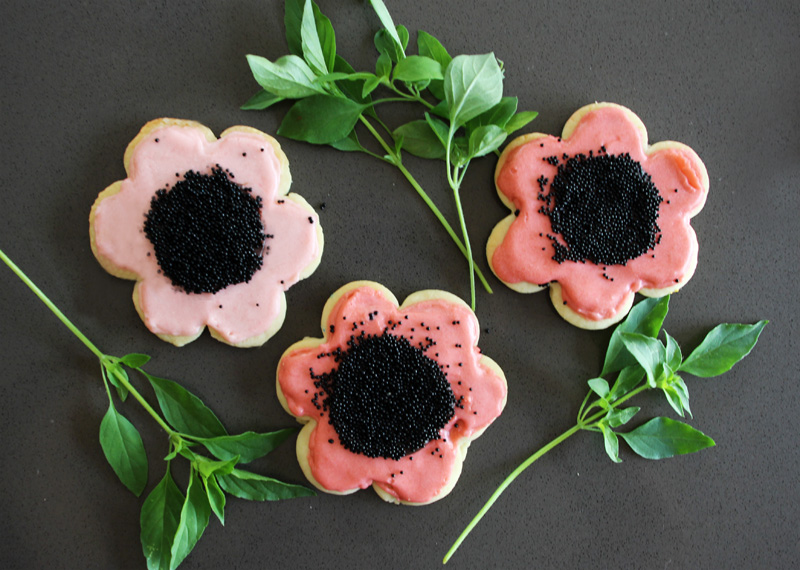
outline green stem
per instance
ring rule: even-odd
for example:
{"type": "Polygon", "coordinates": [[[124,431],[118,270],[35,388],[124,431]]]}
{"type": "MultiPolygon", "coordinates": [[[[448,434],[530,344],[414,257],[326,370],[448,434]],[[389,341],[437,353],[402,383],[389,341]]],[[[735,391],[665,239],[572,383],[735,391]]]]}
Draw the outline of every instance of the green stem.
{"type": "MultiPolygon", "coordinates": [[[[400,171],[440,222],[463,255],[470,262],[471,256],[464,244],[427,194],[412,175],[399,160],[395,160],[393,163],[400,171]]],[[[363,115],[359,118],[385,151],[391,156],[395,157],[395,152],[388,145],[367,119],[363,115]]],[[[473,266],[473,270],[488,293],[492,293],[491,287],[478,266],[473,266]]]]}
{"type": "MultiPolygon", "coordinates": [[[[489,499],[456,540],[444,557],[443,563],[445,565],[462,543],[491,507],[510,484],[524,471],[532,464],[549,451],[579,431],[586,429],[591,430],[594,423],[607,414],[607,410],[601,410],[589,417],[580,419],[575,425],[538,450],[520,465],[510,474],[506,478],[494,492],[489,499]]],[[[612,403],[610,407],[614,409],[624,402],[650,387],[645,384],[634,390],[612,403]]]]}
{"type": "Polygon", "coordinates": [[[105,355],[82,333],[77,328],[58,308],[30,279],[1,249],[0,251],[0,257],[6,264],[39,298],[79,340],[93,352],[101,361],[105,355]]]}
{"type": "MultiPolygon", "coordinates": [[[[135,389],[124,375],[116,374],[113,369],[109,368],[108,363],[112,362],[117,363],[119,359],[106,355],[95,346],[58,308],[32,281],[1,249],[0,257],[13,272],[21,279],[76,337],[84,343],[97,357],[100,361],[102,366],[120,382],[167,433],[171,436],[175,433],[155,411],[139,392],[135,389]]],[[[143,373],[142,369],[137,370],[143,373]]]]}
{"type": "Polygon", "coordinates": [[[390,83],[389,86],[393,91],[402,97],[407,101],[416,102],[420,103],[428,108],[429,110],[434,108],[435,106],[423,98],[418,91],[412,91],[409,95],[400,90],[392,83],[390,83]]]}
{"type": "Polygon", "coordinates": [[[563,433],[537,451],[521,464],[510,474],[506,478],[495,491],[478,513],[464,530],[446,554],[443,560],[443,564],[446,564],[465,539],[509,485],[528,467],[546,453],[561,443],[581,429],[581,424],[577,424],[563,433]]]}
{"type": "MultiPolygon", "coordinates": [[[[170,437],[178,434],[160,417],[160,416],[144,398],[130,383],[126,378],[117,376],[117,377],[139,403],[170,437]]],[[[146,376],[149,376],[140,368],[136,368],[134,369],[146,376]]]]}
{"type": "Polygon", "coordinates": [[[457,210],[461,232],[466,251],[466,255],[469,267],[471,304],[473,312],[476,308],[476,298],[474,276],[474,261],[460,198],[460,185],[469,163],[465,164],[459,177],[458,167],[453,167],[451,173],[451,155],[452,143],[455,132],[455,125],[451,122],[446,148],[446,165],[448,177],[448,181],[452,189],[457,210]]]}
{"type": "Polygon", "coordinates": [[[474,312],[476,308],[476,297],[474,273],[475,268],[469,237],[467,230],[460,198],[460,186],[456,186],[453,190],[460,225],[466,250],[466,255],[469,267],[471,302],[471,307],[474,312]]]}

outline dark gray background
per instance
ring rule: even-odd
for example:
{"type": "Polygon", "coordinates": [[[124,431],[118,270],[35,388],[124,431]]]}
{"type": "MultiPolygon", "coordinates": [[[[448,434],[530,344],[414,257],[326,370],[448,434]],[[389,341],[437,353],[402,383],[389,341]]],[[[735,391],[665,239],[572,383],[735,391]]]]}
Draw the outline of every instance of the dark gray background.
{"type": "MultiPolygon", "coordinates": [[[[707,206],[693,222],[700,240],[700,262],[694,279],[673,299],[665,327],[689,350],[718,322],[772,321],[752,355],[727,375],[714,380],[689,379],[695,426],[716,439],[715,449],[654,463],[623,452],[620,466],[608,461],[597,434],[579,434],[535,464],[503,496],[450,563],[455,568],[789,568],[800,563],[798,540],[798,327],[799,101],[800,9],[797,2],[531,2],[527,0],[389,2],[396,23],[435,34],[453,54],[494,52],[506,64],[505,94],[519,96],[521,108],[541,112],[529,129],[557,134],[574,109],[596,100],[626,104],[644,120],[652,141],[675,139],[692,146],[705,161],[712,181],[707,206]]],[[[247,124],[274,133],[286,108],[249,113],[237,109],[256,89],[243,56],[251,52],[274,59],[286,53],[282,1],[6,1],[0,18],[2,155],[0,245],[106,353],[146,352],[154,357],[149,371],[179,380],[209,402],[232,432],[293,426],[274,395],[274,370],[282,350],[305,335],[317,335],[323,302],[333,290],[352,279],[377,279],[401,298],[420,288],[440,288],[468,297],[466,266],[437,223],[397,171],[368,157],[281,140],[292,167],[295,190],[319,207],[327,240],[318,272],[289,291],[286,325],[262,349],[236,350],[205,336],[181,350],[163,343],[145,329],[131,304],[132,283],[106,275],[90,253],[86,217],[98,192],[124,175],[121,155],[144,122],[163,115],[199,120],[218,132],[233,124],[247,124]]],[[[520,296],[493,279],[494,296],[479,290],[478,315],[485,328],[480,347],[503,367],[509,379],[509,401],[503,416],[471,448],[460,483],[449,497],[428,507],[404,508],[385,504],[371,491],[265,504],[230,500],[225,528],[213,520],[185,568],[437,567],[447,548],[507,473],[538,447],[572,425],[589,379],[599,371],[609,332],[588,332],[571,327],[556,315],[546,294],[520,296]]],[[[107,404],[96,361],[8,270],[0,266],[0,431],[4,479],[0,489],[0,568],[142,568],[137,522],[141,503],[116,480],[98,445],[98,426],[107,404]]],[[[375,57],[371,40],[379,21],[363,1],[319,1],[336,28],[339,51],[359,69],[372,69],[375,57]]],[[[486,269],[483,247],[493,225],[508,213],[494,193],[492,157],[474,162],[463,189],[464,206],[478,261],[486,269]]],[[[143,432],[151,464],[151,485],[161,477],[167,442],[155,425],[132,401],[121,408],[143,432]]],[[[407,163],[450,219],[455,220],[442,165],[408,158],[407,163]]],[[[256,470],[291,482],[304,483],[291,442],[254,466],[256,470]]],[[[670,412],[659,396],[639,397],[643,418],[670,412]]]]}

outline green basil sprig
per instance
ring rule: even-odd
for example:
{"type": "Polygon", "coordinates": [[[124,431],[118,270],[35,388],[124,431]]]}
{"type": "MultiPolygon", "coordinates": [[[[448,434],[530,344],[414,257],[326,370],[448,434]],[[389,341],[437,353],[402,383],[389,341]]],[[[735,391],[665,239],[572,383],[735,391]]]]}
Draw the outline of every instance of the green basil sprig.
{"type": "Polygon", "coordinates": [[[252,110],[266,109],[284,100],[294,100],[278,130],[278,135],[314,144],[329,145],[341,151],[361,152],[397,167],[437,218],[467,260],[469,266],[471,306],[475,310],[475,275],[490,294],[491,288],[474,261],[461,203],[460,189],[471,160],[497,151],[510,134],[523,127],[536,117],[536,112],[517,112],[517,97],[503,97],[503,69],[494,54],[451,56],[438,39],[424,31],[417,32],[417,54],[408,54],[410,34],[404,26],[395,24],[382,0],[369,0],[383,28],[374,35],[374,44],[378,54],[374,71],[357,71],[336,52],[335,32],[330,21],[312,0],[286,0],[284,21],[290,54],[273,61],[256,55],[246,56],[252,73],[261,90],[241,107],[252,110]],[[445,161],[448,183],[453,193],[459,221],[460,237],[403,163],[403,151],[414,156],[445,161]],[[377,107],[396,102],[416,104],[422,110],[419,118],[391,129],[378,115],[377,107]],[[380,149],[371,151],[360,142],[359,133],[369,133],[380,149]],[[379,90],[387,94],[383,99],[374,97],[379,90]]]}
{"type": "Polygon", "coordinates": [[[100,360],[102,378],[109,400],[109,407],[101,422],[99,440],[106,459],[122,483],[138,497],[145,491],[148,475],[148,461],[143,441],[136,427],[116,409],[111,387],[115,388],[120,404],[132,396],[170,437],[165,476],[151,491],[143,503],[140,518],[142,548],[149,570],[174,570],[189,555],[208,525],[212,513],[224,524],[225,493],[248,500],[268,501],[315,495],[314,491],[302,486],[284,483],[236,467],[264,456],[297,431],[293,428],[266,433],[247,432],[230,436],[215,414],[196,396],[175,382],[151,375],[141,368],[151,359],[147,355],[134,353],[116,357],[102,353],[0,249],[0,258],[100,360]],[[174,481],[171,474],[171,461],[180,455],[189,462],[189,481],[185,497],[174,481]],[[126,369],[138,372],[147,379],[156,396],[161,414],[148,402],[131,382],[126,369]],[[211,456],[197,452],[202,446],[211,456]]]}
{"type": "Polygon", "coordinates": [[[669,404],[680,417],[691,416],[688,388],[679,372],[701,377],[716,376],[729,370],[752,350],[768,321],[762,320],[755,324],[721,324],[711,330],[697,348],[684,359],[678,344],[665,330],[663,343],[658,337],[668,310],[669,297],[646,299],[634,306],[627,317],[612,333],[606,353],[601,375],[587,381],[589,390],[578,412],[576,424],[534,453],[505,479],[461,534],[444,557],[445,564],[509,485],[527,468],[546,453],[576,433],[585,431],[601,433],[606,454],[615,462],[619,463],[619,438],[623,439],[633,452],[644,458],[656,460],[694,452],[716,445],[712,439],[700,431],[683,422],[664,417],[656,417],[628,431],[616,431],[633,419],[641,411],[639,407],[626,405],[629,400],[644,391],[655,389],[663,392],[669,404]],[[612,384],[605,378],[615,376],[612,384]]]}

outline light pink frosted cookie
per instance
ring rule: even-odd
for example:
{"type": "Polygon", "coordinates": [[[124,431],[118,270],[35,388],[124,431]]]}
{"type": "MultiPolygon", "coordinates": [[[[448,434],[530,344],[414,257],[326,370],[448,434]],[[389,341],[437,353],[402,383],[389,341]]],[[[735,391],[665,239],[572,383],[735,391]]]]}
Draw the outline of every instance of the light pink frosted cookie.
{"type": "Polygon", "coordinates": [[[444,497],[456,484],[469,445],[501,414],[506,401],[507,385],[501,368],[478,349],[479,323],[470,308],[458,298],[443,291],[421,291],[410,295],[401,306],[389,290],[375,282],[352,282],[334,293],[324,307],[322,318],[323,339],[307,338],[291,346],[282,357],[277,370],[277,393],[284,408],[304,426],[297,439],[297,457],[308,480],[321,490],[336,494],[348,494],[371,485],[385,501],[415,505],[426,504],[444,497]]]}
{"type": "Polygon", "coordinates": [[[561,316],[573,325],[588,329],[603,329],[622,319],[631,308],[636,291],[653,298],[678,291],[692,276],[697,265],[698,243],[689,220],[703,208],[710,183],[704,164],[692,149],[680,143],[669,141],[649,145],[644,123],[627,108],[609,103],[597,103],[580,108],[567,122],[560,137],[536,133],[517,138],[505,148],[496,167],[495,180],[500,199],[513,212],[495,227],[486,246],[491,269],[510,288],[527,293],[549,288],[552,302],[561,316]]]}
{"type": "Polygon", "coordinates": [[[323,234],[316,213],[301,196],[289,192],[291,177],[286,157],[275,139],[257,130],[241,126],[229,128],[217,139],[207,127],[193,121],[164,118],[147,123],[126,149],[124,163],[128,178],[114,183],[99,194],[90,212],[91,249],[102,266],[114,276],[137,281],[132,295],[135,307],[148,329],[166,341],[181,346],[197,338],[207,325],[214,339],[239,347],[260,346],[282,326],[286,310],[285,291],[293,284],[311,274],[318,266],[323,248],[323,234]]]}

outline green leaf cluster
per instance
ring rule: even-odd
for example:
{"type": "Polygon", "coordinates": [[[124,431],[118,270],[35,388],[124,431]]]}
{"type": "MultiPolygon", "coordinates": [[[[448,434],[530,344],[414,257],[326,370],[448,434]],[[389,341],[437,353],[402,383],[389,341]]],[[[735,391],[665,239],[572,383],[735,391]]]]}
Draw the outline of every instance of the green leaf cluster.
{"type": "Polygon", "coordinates": [[[169,435],[169,451],[166,457],[166,474],[144,501],[140,517],[142,549],[149,569],[174,569],[188,556],[208,526],[212,512],[223,525],[226,493],[244,499],[261,501],[285,499],[313,495],[313,491],[301,486],[284,483],[237,467],[265,456],[286,439],[297,432],[295,428],[266,433],[246,432],[230,436],[215,414],[201,399],[173,381],[151,375],[141,368],[150,359],[146,355],[130,354],[119,358],[103,355],[101,365],[109,399],[109,408],[101,424],[100,443],[109,464],[125,486],[139,497],[147,483],[148,463],[142,439],[137,430],[115,407],[109,386],[114,386],[120,399],[124,401],[132,393],[169,435]],[[139,372],[148,380],[157,400],[160,414],[146,402],[131,384],[125,366],[139,372]],[[180,456],[189,461],[189,483],[184,495],[172,479],[171,461],[180,456]],[[209,455],[199,452],[202,447],[209,455]]]}
{"type": "Polygon", "coordinates": [[[679,417],[691,416],[688,387],[680,373],[706,378],[723,374],[750,353],[767,323],[764,319],[754,324],[721,324],[713,328],[696,348],[684,359],[678,342],[665,331],[661,340],[662,326],[668,311],[669,297],[645,299],[632,308],[625,320],[617,326],[611,335],[600,376],[587,380],[589,390],[578,411],[576,424],[534,453],[505,479],[443,557],[445,564],[506,488],[526,469],[546,453],[579,431],[597,432],[602,435],[605,453],[616,463],[620,462],[620,438],[636,454],[647,459],[657,460],[695,452],[716,445],[710,437],[686,423],[666,417],[655,417],[626,432],[618,429],[632,421],[642,409],[627,404],[629,400],[644,391],[659,390],[679,417]]]}
{"type": "Polygon", "coordinates": [[[536,112],[517,112],[517,97],[503,97],[503,69],[494,54],[451,56],[439,40],[425,31],[417,32],[417,53],[409,53],[410,33],[406,27],[395,24],[382,0],[369,1],[382,27],[375,34],[373,40],[377,54],[374,70],[356,71],[336,50],[335,32],[330,21],[312,0],[285,0],[285,28],[290,54],[273,60],[250,54],[247,59],[254,78],[261,88],[242,108],[252,110],[266,109],[283,100],[294,101],[281,122],[278,134],[295,140],[332,147],[342,151],[364,153],[397,167],[429,207],[468,261],[472,307],[475,308],[475,275],[487,291],[492,292],[480,269],[475,266],[460,200],[459,190],[471,160],[497,151],[510,134],[523,127],[536,117],[536,112]],[[402,162],[404,154],[445,161],[448,182],[453,192],[459,219],[460,237],[402,162]],[[388,103],[409,103],[421,108],[419,118],[390,128],[378,115],[378,107],[388,103]],[[378,147],[372,150],[360,142],[365,132],[373,138],[378,147]],[[388,95],[378,99],[379,92],[388,95]]]}
{"type": "Polygon", "coordinates": [[[116,409],[111,387],[115,388],[120,404],[132,396],[169,436],[169,450],[166,456],[166,474],[144,500],[140,517],[142,547],[148,569],[168,570],[176,568],[190,553],[208,525],[212,511],[224,525],[225,492],[246,500],[269,501],[314,495],[313,491],[301,486],[284,483],[237,467],[264,456],[297,431],[285,429],[267,433],[246,432],[231,436],[212,410],[199,398],[175,382],[148,374],[141,368],[151,360],[148,355],[133,353],[120,357],[107,355],[98,349],[1,249],[0,258],[98,359],[101,366],[101,375],[109,401],[109,407],[101,422],[99,438],[104,455],[121,482],[138,497],[147,488],[148,462],[143,441],[136,427],[116,409]],[[189,461],[189,483],[184,496],[171,476],[171,463],[178,455],[189,461]],[[126,367],[143,375],[155,393],[161,414],[149,403],[131,382],[126,367]],[[202,446],[211,456],[198,452],[202,446]]]}
{"type": "Polygon", "coordinates": [[[705,377],[716,376],[727,371],[748,354],[757,341],[767,321],[761,321],[753,325],[722,324],[710,331],[698,347],[685,360],[676,340],[663,330],[664,341],[659,340],[662,325],[668,311],[669,297],[644,300],[634,307],[624,322],[617,326],[612,334],[606,354],[601,376],[617,375],[612,387],[602,376],[588,381],[590,390],[578,415],[578,426],[583,430],[602,432],[606,452],[613,461],[619,462],[618,437],[622,438],[636,454],[649,459],[660,459],[694,452],[716,444],[711,438],[685,423],[667,418],[657,417],[628,432],[614,431],[632,419],[640,408],[621,407],[628,399],[645,390],[656,389],[661,391],[672,408],[680,417],[691,416],[688,386],[679,372],[705,377]]]}

